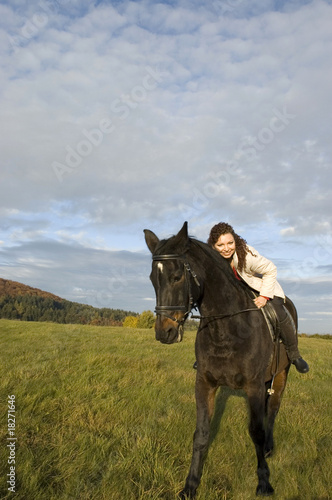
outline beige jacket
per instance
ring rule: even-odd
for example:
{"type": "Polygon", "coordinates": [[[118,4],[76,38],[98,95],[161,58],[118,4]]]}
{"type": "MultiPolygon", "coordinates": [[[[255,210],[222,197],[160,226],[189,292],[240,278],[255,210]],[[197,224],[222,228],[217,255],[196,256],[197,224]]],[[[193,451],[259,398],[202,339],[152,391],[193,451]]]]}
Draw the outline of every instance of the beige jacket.
{"type": "Polygon", "coordinates": [[[247,245],[249,249],[252,253],[248,252],[246,256],[246,262],[245,269],[239,273],[238,266],[238,259],[236,251],[233,256],[233,263],[236,270],[239,275],[250,287],[259,292],[262,296],[271,298],[277,296],[285,299],[285,295],[280,284],[276,281],[277,273],[277,268],[271,261],[261,255],[251,246],[247,245]]]}

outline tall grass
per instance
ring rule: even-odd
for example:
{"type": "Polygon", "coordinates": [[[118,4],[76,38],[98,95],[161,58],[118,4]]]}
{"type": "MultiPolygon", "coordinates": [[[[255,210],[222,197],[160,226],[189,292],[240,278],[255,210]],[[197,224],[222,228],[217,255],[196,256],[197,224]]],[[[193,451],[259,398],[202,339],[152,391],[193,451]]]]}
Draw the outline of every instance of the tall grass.
{"type": "MultiPolygon", "coordinates": [[[[182,344],[165,346],[155,342],[153,330],[143,330],[43,323],[30,323],[0,320],[1,344],[0,497],[30,500],[76,499],[81,500],[141,500],[174,499],[182,487],[189,468],[195,419],[194,380],[194,332],[188,332],[182,344]],[[7,491],[8,456],[7,440],[7,397],[12,394],[16,397],[16,494],[7,491]]],[[[292,368],[275,429],[276,452],[269,461],[272,482],[277,500],[326,500],[331,498],[332,470],[331,378],[332,366],[331,357],[332,341],[320,339],[300,338],[300,349],[312,368],[308,374],[300,375],[292,368]]],[[[255,498],[256,478],[256,460],[253,445],[248,435],[246,400],[242,394],[225,389],[218,393],[210,448],[197,500],[247,500],[255,498]]]]}

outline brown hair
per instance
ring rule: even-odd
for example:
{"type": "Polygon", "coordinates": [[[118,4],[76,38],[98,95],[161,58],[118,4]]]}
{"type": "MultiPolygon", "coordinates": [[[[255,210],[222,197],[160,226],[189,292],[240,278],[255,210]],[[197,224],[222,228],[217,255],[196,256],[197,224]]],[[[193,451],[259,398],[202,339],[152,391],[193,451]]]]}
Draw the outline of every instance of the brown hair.
{"type": "Polygon", "coordinates": [[[233,228],[230,224],[224,222],[220,222],[212,227],[207,243],[213,248],[221,235],[230,233],[233,237],[235,241],[236,253],[238,257],[238,266],[240,273],[244,269],[246,262],[246,255],[249,250],[247,246],[247,242],[243,238],[236,234],[233,228]]]}

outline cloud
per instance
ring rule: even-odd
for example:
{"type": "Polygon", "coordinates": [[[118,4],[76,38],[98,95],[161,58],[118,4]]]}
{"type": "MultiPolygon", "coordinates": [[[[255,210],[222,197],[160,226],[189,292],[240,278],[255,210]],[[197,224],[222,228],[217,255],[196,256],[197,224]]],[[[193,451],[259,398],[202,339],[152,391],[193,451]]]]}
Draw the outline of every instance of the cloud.
{"type": "Polygon", "coordinates": [[[104,307],[117,308],[136,311],[146,309],[146,297],[153,298],[153,290],[148,278],[150,271],[150,257],[146,254],[124,251],[110,251],[86,247],[78,243],[74,245],[69,243],[35,239],[28,243],[20,244],[10,248],[1,248],[0,253],[4,265],[0,266],[1,275],[5,275],[7,279],[33,284],[43,289],[57,294],[69,300],[86,303],[98,307],[104,307]]]}
{"type": "Polygon", "coordinates": [[[0,136],[2,163],[0,238],[6,248],[51,242],[104,250],[140,250],[145,247],[141,231],[145,226],[167,235],[177,232],[184,220],[189,219],[191,230],[205,240],[212,223],[228,219],[239,231],[250,236],[249,244],[270,239],[269,253],[278,247],[280,259],[289,259],[288,268],[310,257],[317,241],[331,234],[331,183],[330,98],[332,37],[330,27],[332,7],[329,1],[251,2],[246,0],[154,2],[148,1],[76,2],[43,0],[30,2],[3,3],[0,7],[2,72],[0,102],[4,124],[0,136]],[[293,243],[298,243],[298,261],[293,243]]]}

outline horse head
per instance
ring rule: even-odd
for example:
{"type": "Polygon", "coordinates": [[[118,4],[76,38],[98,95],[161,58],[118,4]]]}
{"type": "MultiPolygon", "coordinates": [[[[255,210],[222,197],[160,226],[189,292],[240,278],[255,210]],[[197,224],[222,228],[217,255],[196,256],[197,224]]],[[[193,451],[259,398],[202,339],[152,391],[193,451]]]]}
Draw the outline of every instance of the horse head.
{"type": "Polygon", "coordinates": [[[190,267],[186,254],[189,248],[190,242],[188,235],[187,221],[178,234],[166,240],[160,240],[151,230],[144,230],[146,243],[152,255],[152,270],[150,277],[152,283],[155,290],[156,298],[156,311],[157,317],[155,327],[156,339],[162,343],[171,344],[177,342],[181,342],[183,337],[183,326],[185,321],[198,297],[199,282],[197,277],[190,267]]]}

